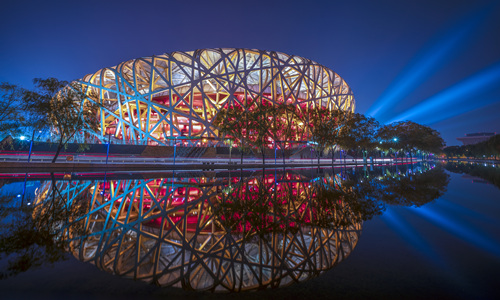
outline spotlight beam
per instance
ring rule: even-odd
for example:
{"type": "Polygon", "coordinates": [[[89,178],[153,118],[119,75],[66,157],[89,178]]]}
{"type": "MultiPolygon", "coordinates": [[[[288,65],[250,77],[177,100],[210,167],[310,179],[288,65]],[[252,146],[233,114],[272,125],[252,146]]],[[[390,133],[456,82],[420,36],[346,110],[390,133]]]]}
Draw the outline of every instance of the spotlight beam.
{"type": "Polygon", "coordinates": [[[472,37],[477,28],[485,18],[487,10],[483,10],[472,18],[454,28],[458,27],[445,38],[440,37],[436,37],[439,41],[425,50],[423,49],[417,57],[398,77],[384,92],[367,112],[367,114],[378,118],[387,111],[387,107],[394,105],[413,91],[441,67],[446,61],[451,59],[457,53],[456,49],[464,49],[461,45],[466,44],[470,37],[472,37]]]}
{"type": "Polygon", "coordinates": [[[389,121],[389,123],[411,119],[414,120],[422,119],[425,121],[431,112],[434,115],[439,113],[443,110],[453,110],[453,108],[463,104],[463,102],[467,100],[479,91],[483,91],[488,88],[500,82],[500,62],[497,62],[496,64],[466,79],[431,97],[389,121]]]}

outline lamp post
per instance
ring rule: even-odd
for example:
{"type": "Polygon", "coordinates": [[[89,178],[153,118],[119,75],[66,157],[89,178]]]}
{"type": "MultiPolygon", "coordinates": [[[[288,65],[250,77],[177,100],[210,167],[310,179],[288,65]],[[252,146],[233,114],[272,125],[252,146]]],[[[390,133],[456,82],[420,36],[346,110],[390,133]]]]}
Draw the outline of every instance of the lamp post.
{"type": "MultiPolygon", "coordinates": [[[[395,144],[395,146],[396,146],[397,146],[398,138],[396,137],[394,137],[393,140],[395,144]]],[[[395,151],[395,159],[397,165],[397,151],[395,151]]],[[[397,148],[397,147],[394,147],[396,148],[397,148]]]]}
{"type": "Polygon", "coordinates": [[[277,156],[276,149],[277,151],[276,145],[276,141],[273,140],[275,156],[275,166],[277,163],[277,156]]]}
{"type": "Polygon", "coordinates": [[[177,138],[178,137],[174,137],[174,159],[173,163],[175,167],[176,154],[177,138]]]}
{"type": "Polygon", "coordinates": [[[107,149],[106,162],[106,166],[108,163],[109,154],[110,146],[110,140],[111,134],[108,134],[108,138],[107,149]]]}
{"type": "Polygon", "coordinates": [[[224,140],[224,144],[227,145],[229,145],[230,153],[230,157],[228,158],[230,158],[229,162],[230,166],[232,162],[232,150],[233,144],[231,139],[226,139],[228,140],[224,140]]]}
{"type": "Polygon", "coordinates": [[[31,156],[33,143],[34,138],[35,130],[33,130],[32,135],[32,137],[30,141],[30,146],[29,151],[28,162],[29,164],[31,156]]]}
{"type": "MultiPolygon", "coordinates": [[[[24,185],[23,186],[23,191],[21,203],[21,207],[23,206],[24,202],[26,187],[27,177],[28,173],[25,173],[24,185]]],[[[35,130],[33,130],[32,135],[32,137],[30,141],[30,145],[28,159],[28,164],[30,161],[32,150],[33,142],[34,138],[35,130]]],[[[24,136],[22,136],[21,139],[24,140],[24,136]]]]}

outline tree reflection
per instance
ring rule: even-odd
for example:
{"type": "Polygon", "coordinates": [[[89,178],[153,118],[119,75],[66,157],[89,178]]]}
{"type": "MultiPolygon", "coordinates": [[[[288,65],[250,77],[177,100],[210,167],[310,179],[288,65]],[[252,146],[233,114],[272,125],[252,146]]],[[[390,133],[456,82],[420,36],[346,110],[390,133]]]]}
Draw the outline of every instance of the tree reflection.
{"type": "Polygon", "coordinates": [[[454,173],[463,174],[467,174],[473,176],[478,177],[485,180],[494,185],[498,188],[500,188],[500,169],[498,166],[481,163],[470,163],[462,162],[464,163],[452,162],[448,162],[443,166],[449,171],[454,173]]]}
{"type": "MultiPolygon", "coordinates": [[[[446,190],[449,182],[449,176],[445,173],[443,168],[435,167],[422,172],[409,170],[405,173],[383,174],[386,176],[377,176],[370,178],[361,179],[356,177],[349,179],[344,182],[344,188],[354,194],[354,199],[363,199],[363,201],[370,201],[377,202],[381,205],[397,205],[418,207],[428,203],[442,196],[446,190]]],[[[365,220],[370,217],[373,213],[377,214],[375,210],[371,210],[366,213],[365,220]]]]}
{"type": "Polygon", "coordinates": [[[73,236],[81,236],[86,235],[80,217],[87,213],[88,207],[87,202],[76,199],[70,202],[67,196],[63,196],[56,184],[51,184],[51,197],[47,197],[48,189],[41,197],[45,199],[44,205],[15,207],[7,203],[15,201],[11,198],[3,199],[1,207],[2,216],[5,220],[0,237],[0,253],[9,258],[7,269],[0,274],[1,278],[6,278],[47,263],[53,263],[65,258],[69,248],[69,243],[73,236]]]}
{"type": "Polygon", "coordinates": [[[213,212],[218,223],[228,232],[241,232],[246,238],[256,235],[265,239],[268,234],[287,233],[297,233],[302,226],[309,226],[335,230],[347,226],[351,226],[355,223],[359,223],[362,219],[359,214],[353,211],[344,199],[344,195],[335,186],[329,189],[320,182],[313,182],[296,174],[285,173],[277,177],[271,174],[254,178],[241,182],[228,192],[218,195],[214,207],[213,212]]]}

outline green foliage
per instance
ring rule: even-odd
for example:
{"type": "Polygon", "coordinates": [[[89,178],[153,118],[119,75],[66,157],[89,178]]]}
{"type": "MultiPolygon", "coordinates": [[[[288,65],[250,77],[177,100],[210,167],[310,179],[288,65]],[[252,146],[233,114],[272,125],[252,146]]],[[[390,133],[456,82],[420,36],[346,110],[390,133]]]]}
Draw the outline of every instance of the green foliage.
{"type": "Polygon", "coordinates": [[[379,127],[379,123],[374,118],[365,116],[358,113],[336,111],[340,115],[344,114],[344,123],[337,139],[337,144],[344,149],[355,149],[358,147],[364,150],[369,149],[373,149],[377,146],[376,137],[375,135],[379,127]]]}
{"type": "Polygon", "coordinates": [[[318,107],[305,110],[289,105],[273,105],[265,100],[261,102],[254,102],[246,111],[242,106],[234,105],[220,111],[214,122],[214,124],[222,134],[233,139],[243,149],[248,148],[259,149],[263,155],[266,147],[272,146],[274,141],[282,149],[289,143],[303,140],[307,138],[314,143],[314,147],[318,150],[318,155],[330,147],[338,146],[346,150],[374,150],[378,147],[387,150],[392,149],[397,150],[402,149],[411,153],[416,150],[434,153],[439,153],[444,146],[444,142],[439,133],[430,127],[408,121],[381,126],[374,118],[355,113],[318,107]],[[397,141],[392,140],[397,137],[397,141]]]}
{"type": "Polygon", "coordinates": [[[97,131],[99,128],[99,111],[102,106],[85,98],[93,95],[87,95],[82,85],[74,82],[70,83],[53,78],[44,79],[34,78],[35,90],[23,90],[22,95],[25,110],[29,113],[30,121],[34,129],[50,129],[58,138],[58,147],[52,162],[55,162],[62,148],[80,131],[97,131]]]}
{"type": "Polygon", "coordinates": [[[330,147],[337,146],[346,150],[359,149],[368,150],[376,148],[375,133],[379,125],[376,120],[358,113],[354,113],[340,110],[330,110],[318,107],[310,110],[306,117],[302,116],[303,122],[309,125],[309,129],[311,136],[311,140],[315,143],[315,147],[318,151],[318,159],[321,152],[330,147]]]}
{"type": "Polygon", "coordinates": [[[381,127],[379,130],[377,135],[379,140],[384,142],[379,146],[387,150],[391,148],[398,150],[400,149],[411,152],[416,150],[420,150],[431,153],[440,153],[445,144],[439,132],[427,126],[410,121],[406,121],[402,122],[398,122],[389,124],[381,127]]]}
{"type": "Polygon", "coordinates": [[[333,145],[336,143],[336,139],[342,129],[344,117],[344,113],[340,111],[331,111],[322,107],[317,107],[310,110],[306,113],[298,116],[307,127],[310,133],[310,139],[315,143],[315,147],[319,153],[328,147],[333,145]]]}
{"type": "Polygon", "coordinates": [[[489,158],[492,156],[498,159],[500,156],[500,134],[497,134],[486,141],[479,143],[471,145],[463,146],[453,146],[447,147],[443,149],[444,154],[448,157],[462,157],[485,158],[489,158]]]}
{"type": "Polygon", "coordinates": [[[273,105],[269,102],[264,100],[261,102],[257,101],[251,104],[246,111],[242,106],[236,104],[220,110],[213,124],[222,134],[226,138],[232,139],[238,146],[243,151],[250,149],[259,150],[264,158],[265,149],[271,147],[276,143],[276,147],[284,149],[285,145],[284,141],[290,142],[296,139],[296,127],[295,108],[291,105],[284,104],[278,105],[273,105]]]}
{"type": "Polygon", "coordinates": [[[242,106],[235,105],[225,109],[221,109],[214,120],[213,124],[225,138],[228,138],[230,145],[236,144],[241,154],[241,160],[243,160],[243,153],[250,151],[252,147],[248,138],[247,131],[248,122],[246,121],[247,117],[242,106]]]}
{"type": "Polygon", "coordinates": [[[21,97],[21,90],[17,86],[4,82],[0,84],[0,95],[1,93],[0,102],[0,141],[5,137],[10,136],[8,135],[14,136],[18,135],[21,127],[25,126],[25,117],[22,110],[20,101],[21,97]]]}

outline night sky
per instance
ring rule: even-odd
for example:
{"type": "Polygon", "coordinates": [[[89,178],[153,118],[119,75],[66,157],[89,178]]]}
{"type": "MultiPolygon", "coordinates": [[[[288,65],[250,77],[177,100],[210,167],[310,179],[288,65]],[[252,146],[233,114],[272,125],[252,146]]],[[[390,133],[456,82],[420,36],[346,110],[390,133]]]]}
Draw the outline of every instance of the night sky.
{"type": "Polygon", "coordinates": [[[355,92],[357,112],[371,115],[383,122],[410,120],[428,125],[440,131],[448,145],[461,144],[455,138],[471,132],[500,132],[500,1],[459,0],[405,1],[397,0],[383,1],[248,1],[146,1],[39,1],[3,0],[0,9],[0,80],[31,88],[33,78],[55,77],[59,79],[74,80],[105,67],[114,66],[126,60],[174,51],[188,51],[203,48],[231,47],[270,50],[306,57],[332,69],[345,79],[355,92]]]}

